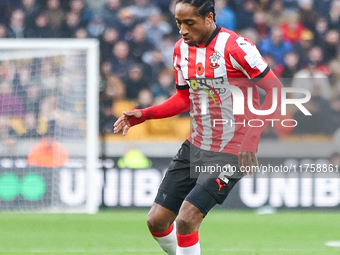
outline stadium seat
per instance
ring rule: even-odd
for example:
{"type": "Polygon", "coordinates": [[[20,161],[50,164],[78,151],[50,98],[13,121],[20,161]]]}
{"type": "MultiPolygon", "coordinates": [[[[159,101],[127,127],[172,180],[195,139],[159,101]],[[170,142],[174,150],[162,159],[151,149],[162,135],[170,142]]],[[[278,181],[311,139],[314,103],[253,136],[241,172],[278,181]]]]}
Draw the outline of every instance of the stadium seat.
{"type": "Polygon", "coordinates": [[[121,116],[123,111],[128,111],[134,109],[136,105],[134,101],[124,100],[120,100],[115,102],[114,102],[112,107],[112,111],[114,115],[118,117],[121,116]]]}
{"type": "Polygon", "coordinates": [[[11,119],[10,117],[9,123],[10,121],[10,126],[15,130],[17,134],[21,135],[25,133],[26,131],[24,124],[24,122],[22,118],[20,118],[12,117],[11,119]]]}

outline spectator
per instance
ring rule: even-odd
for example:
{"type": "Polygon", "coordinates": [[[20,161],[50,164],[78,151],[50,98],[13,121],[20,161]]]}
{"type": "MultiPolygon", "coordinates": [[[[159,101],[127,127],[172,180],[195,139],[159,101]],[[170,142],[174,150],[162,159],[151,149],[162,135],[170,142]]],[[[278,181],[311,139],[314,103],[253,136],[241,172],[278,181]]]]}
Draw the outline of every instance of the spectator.
{"type": "Polygon", "coordinates": [[[26,20],[25,22],[27,27],[32,28],[34,27],[36,18],[41,11],[39,6],[37,5],[36,0],[22,0],[22,8],[25,14],[26,20]]]}
{"type": "Polygon", "coordinates": [[[29,67],[25,66],[22,66],[18,67],[17,71],[14,75],[12,81],[12,88],[15,95],[22,99],[26,97],[26,89],[28,84],[29,84],[31,77],[31,71],[29,67]]]}
{"type": "Polygon", "coordinates": [[[113,54],[112,50],[114,45],[118,40],[119,39],[119,35],[116,29],[114,28],[110,28],[110,27],[106,29],[104,34],[100,39],[100,45],[101,59],[103,62],[112,60],[113,58],[113,54]]]}
{"type": "Polygon", "coordinates": [[[0,40],[2,38],[6,38],[7,36],[7,30],[5,24],[1,24],[0,22],[0,40]]]}
{"type": "Polygon", "coordinates": [[[133,29],[132,38],[132,39],[128,41],[129,46],[130,50],[130,55],[134,60],[135,62],[140,63],[142,62],[142,55],[146,52],[154,49],[155,48],[152,44],[147,38],[146,34],[146,30],[143,24],[139,24],[133,29]]]}
{"type": "Polygon", "coordinates": [[[49,23],[49,25],[56,35],[56,37],[59,37],[61,32],[60,30],[65,18],[65,14],[63,10],[61,9],[60,4],[60,0],[48,0],[47,2],[47,6],[46,13],[48,17],[49,23]]]}
{"type": "MultiPolygon", "coordinates": [[[[305,69],[303,69],[297,72],[294,76],[292,83],[292,87],[295,87],[302,88],[306,89],[312,93],[312,96],[314,96],[313,93],[317,91],[318,96],[327,100],[329,100],[331,95],[331,89],[329,81],[326,75],[316,69],[316,67],[315,63],[311,62],[310,62],[309,66],[305,69]]],[[[295,97],[301,96],[299,95],[295,95],[295,97]]]]}
{"type": "Polygon", "coordinates": [[[174,37],[171,35],[164,35],[162,41],[161,46],[161,50],[163,57],[163,61],[167,67],[172,68],[173,68],[173,46],[175,43],[176,42],[175,37],[174,37]]]}
{"type": "Polygon", "coordinates": [[[304,27],[306,27],[308,30],[313,31],[315,30],[315,26],[318,16],[316,12],[313,7],[313,0],[299,0],[299,7],[300,7],[299,11],[300,17],[300,21],[304,27]]]}
{"type": "Polygon", "coordinates": [[[0,116],[17,117],[21,117],[25,114],[21,99],[15,95],[13,95],[12,85],[9,81],[4,80],[0,82],[0,116]]]}
{"type": "Polygon", "coordinates": [[[168,15],[170,11],[169,12],[169,7],[171,3],[171,0],[151,0],[151,3],[155,5],[160,8],[161,12],[165,14],[166,15],[168,15]]]}
{"type": "Polygon", "coordinates": [[[266,13],[262,11],[256,11],[254,14],[253,20],[254,22],[254,28],[260,38],[263,39],[270,33],[270,29],[268,25],[268,22],[266,13]]]}
{"type": "MultiPolygon", "coordinates": [[[[277,64],[274,59],[273,55],[269,54],[265,54],[267,55],[263,55],[263,56],[268,63],[268,65],[270,68],[276,75],[276,76],[281,77],[283,69],[283,65],[277,64]]],[[[261,94],[260,95],[261,97],[261,94]]]]}
{"type": "Polygon", "coordinates": [[[92,13],[90,9],[86,7],[86,6],[83,0],[71,0],[70,3],[70,11],[76,13],[80,16],[80,26],[82,27],[86,27],[90,22],[92,18],[92,13]]]}
{"type": "Polygon", "coordinates": [[[216,0],[215,2],[216,18],[216,22],[218,26],[224,27],[230,30],[235,31],[236,27],[236,17],[235,13],[232,9],[228,7],[228,4],[229,0],[216,0]]]}
{"type": "Polygon", "coordinates": [[[60,167],[64,165],[68,162],[68,153],[67,149],[62,146],[59,142],[54,139],[54,132],[48,132],[42,140],[37,144],[32,147],[28,155],[27,161],[29,166],[33,166],[49,168],[56,168],[60,167]]]}
{"type": "Polygon", "coordinates": [[[156,104],[159,104],[163,102],[175,93],[174,86],[173,88],[174,81],[174,77],[173,70],[171,69],[163,69],[160,73],[158,77],[157,83],[153,84],[152,88],[152,92],[154,100],[156,104]]]}
{"type": "Polygon", "coordinates": [[[10,123],[9,118],[4,116],[0,116],[0,139],[1,143],[5,146],[6,150],[6,156],[13,155],[15,144],[16,146],[17,138],[17,134],[13,128],[11,126],[10,128],[10,123]]]}
{"type": "Polygon", "coordinates": [[[23,11],[19,9],[13,12],[11,16],[9,25],[7,29],[7,36],[10,38],[22,38],[26,37],[26,36],[25,15],[23,11]]]}
{"type": "Polygon", "coordinates": [[[55,36],[54,31],[49,27],[48,22],[48,17],[46,13],[42,13],[38,15],[35,20],[35,23],[32,29],[29,30],[27,37],[40,38],[51,38],[55,36]]]}
{"type": "Polygon", "coordinates": [[[147,64],[152,67],[151,70],[151,76],[150,78],[152,81],[153,82],[157,81],[158,77],[160,73],[166,66],[164,62],[164,57],[161,50],[154,50],[145,53],[142,58],[143,62],[147,64]]]}
{"type": "Polygon", "coordinates": [[[100,72],[101,70],[101,77],[102,91],[105,91],[105,95],[115,100],[121,100],[125,98],[125,86],[119,78],[111,74],[111,70],[112,68],[110,62],[105,62],[101,64],[100,72]]]}
{"type": "Polygon", "coordinates": [[[86,29],[84,28],[80,28],[77,30],[76,31],[74,35],[74,38],[79,39],[84,39],[89,38],[89,35],[86,29]]]}
{"type": "Polygon", "coordinates": [[[272,4],[268,13],[268,23],[270,27],[275,27],[280,26],[283,22],[285,18],[284,15],[283,1],[281,0],[274,0],[272,4]]]}
{"type": "Polygon", "coordinates": [[[236,29],[238,30],[242,30],[251,28],[255,28],[254,27],[253,17],[256,10],[256,5],[254,1],[255,0],[244,0],[242,5],[236,13],[236,29]]]}
{"type": "Polygon", "coordinates": [[[304,30],[301,35],[301,40],[293,46],[293,49],[296,54],[298,54],[299,58],[299,66],[304,67],[306,67],[307,66],[309,61],[308,54],[311,49],[313,46],[313,42],[314,36],[312,32],[308,30],[304,30]]]}
{"type": "Polygon", "coordinates": [[[314,0],[314,8],[318,13],[320,16],[325,17],[329,14],[331,5],[333,1],[334,0],[314,0]]]}
{"type": "Polygon", "coordinates": [[[323,47],[325,38],[328,30],[329,28],[328,20],[324,17],[320,17],[316,22],[315,27],[315,45],[320,46],[318,47],[323,47]]]}
{"type": "Polygon", "coordinates": [[[12,10],[11,6],[7,3],[0,0],[0,23],[7,24],[10,18],[11,12],[12,14],[12,10]]]}
{"type": "Polygon", "coordinates": [[[259,49],[263,55],[269,54],[273,55],[274,59],[277,64],[284,65],[284,57],[288,52],[292,51],[292,47],[291,43],[287,42],[282,39],[282,32],[280,28],[278,27],[273,27],[271,31],[271,36],[272,37],[263,39],[259,44],[259,49]]]}
{"type": "MultiPolygon", "coordinates": [[[[132,84],[145,83],[146,88],[152,83],[152,93],[156,101],[161,101],[173,92],[168,86],[172,79],[165,68],[173,68],[173,46],[178,36],[178,29],[173,26],[174,22],[169,25],[164,18],[168,20],[173,19],[171,5],[175,1],[167,0],[108,0],[92,19],[92,11],[87,8],[84,0],[0,0],[0,37],[23,38],[31,37],[36,38],[64,37],[85,38],[91,37],[100,39],[102,69],[106,70],[103,79],[106,94],[112,98],[124,99],[125,87],[119,78],[130,81],[125,88],[132,84]],[[70,19],[70,26],[66,23],[64,10],[76,13],[78,18],[74,19],[75,15],[70,19]],[[136,80],[129,77],[129,71],[136,62],[140,65],[131,74],[136,80]],[[140,78],[137,69],[142,70],[142,79],[140,78]],[[61,35],[61,26],[67,27],[61,35]],[[173,36],[168,34],[172,27],[173,36]],[[118,49],[113,55],[118,41],[118,49]],[[148,77],[147,82],[143,77],[148,77]]],[[[275,73],[283,78],[286,85],[307,87],[313,93],[314,103],[318,104],[324,100],[330,100],[331,93],[336,96],[340,89],[340,85],[332,82],[332,93],[328,80],[324,77],[340,78],[339,60],[340,0],[224,0],[216,0],[217,24],[235,30],[236,22],[235,11],[237,11],[238,28],[248,28],[239,33],[257,44],[264,56],[275,73]],[[280,25],[285,33],[282,37],[275,29],[280,25]],[[290,16],[290,20],[283,22],[284,10],[290,16]],[[301,30],[301,26],[309,29],[301,30]],[[293,42],[288,44],[285,39],[293,42]]],[[[9,84],[13,95],[22,102],[23,112],[27,112],[28,123],[32,123],[32,113],[37,119],[40,114],[63,132],[68,129],[73,133],[76,128],[76,121],[68,128],[61,120],[68,116],[75,120],[77,116],[58,107],[59,100],[54,100],[53,96],[44,99],[43,94],[57,92],[63,82],[63,72],[59,72],[59,62],[51,58],[27,61],[23,66],[21,62],[3,61],[0,65],[0,78],[9,84]],[[50,107],[46,107],[48,99],[50,107]],[[52,107],[54,101],[56,106],[52,107]]],[[[337,101],[330,101],[332,109],[336,109],[337,101]]],[[[137,94],[132,97],[137,99],[137,94]]],[[[4,95],[0,95],[2,101],[4,95]]],[[[272,130],[268,130],[270,136],[272,130]]]]}
{"type": "Polygon", "coordinates": [[[259,41],[260,41],[260,37],[256,30],[254,29],[245,29],[247,30],[240,31],[240,33],[239,34],[244,37],[247,38],[256,45],[258,45],[259,41]]]}
{"type": "Polygon", "coordinates": [[[50,126],[54,126],[55,131],[55,135],[56,137],[60,137],[66,139],[77,139],[81,138],[83,139],[85,135],[86,127],[84,130],[82,127],[82,120],[77,117],[77,113],[72,109],[69,109],[62,111],[59,109],[58,115],[56,119],[57,120],[52,120],[48,122],[49,127],[50,126]]]}
{"type": "Polygon", "coordinates": [[[145,24],[145,30],[147,39],[156,47],[160,47],[162,38],[165,34],[167,34],[171,33],[172,29],[171,25],[164,21],[160,13],[154,13],[149,17],[147,22],[145,24]]]}
{"type": "Polygon", "coordinates": [[[328,16],[329,21],[329,25],[330,29],[333,29],[340,30],[340,0],[333,0],[331,4],[331,7],[328,16]]]}
{"type": "Polygon", "coordinates": [[[336,59],[340,42],[339,35],[339,31],[334,29],[332,29],[328,31],[325,38],[325,43],[323,48],[325,61],[327,63],[332,60],[335,59],[336,59]]]}
{"type": "Polygon", "coordinates": [[[138,21],[143,22],[147,20],[152,14],[156,13],[160,13],[160,9],[149,2],[149,0],[135,0],[133,5],[129,7],[128,8],[131,13],[138,21]]]}
{"type": "Polygon", "coordinates": [[[288,41],[294,44],[296,43],[301,39],[301,35],[305,28],[299,20],[299,14],[296,12],[287,12],[286,17],[286,22],[285,22],[281,24],[282,36],[283,40],[288,41]]]}
{"type": "MultiPolygon", "coordinates": [[[[101,12],[100,13],[104,23],[106,26],[111,27],[119,25],[119,23],[118,14],[121,9],[121,0],[108,0],[106,4],[101,8],[101,12]]],[[[118,29],[119,29],[119,27],[115,27],[118,29]]]]}
{"type": "Polygon", "coordinates": [[[40,103],[41,99],[40,90],[40,85],[37,81],[33,81],[27,86],[26,91],[26,95],[27,95],[24,99],[24,104],[25,110],[28,114],[30,112],[34,113],[36,118],[39,116],[40,110],[40,103]]]}
{"type": "Polygon", "coordinates": [[[129,56],[129,50],[130,52],[129,45],[124,41],[118,41],[113,47],[113,58],[111,62],[112,68],[112,74],[118,77],[119,78],[126,78],[130,69],[134,64],[135,63],[129,56]]]}
{"type": "Polygon", "coordinates": [[[94,38],[98,38],[104,34],[106,28],[104,23],[102,19],[102,18],[97,15],[95,15],[87,27],[87,31],[88,31],[90,37],[94,38]]]}
{"type": "Polygon", "coordinates": [[[128,8],[123,8],[118,14],[118,16],[120,24],[119,35],[120,33],[120,38],[129,39],[131,39],[131,36],[133,28],[136,26],[136,20],[134,16],[133,16],[131,12],[128,8]]]}
{"type": "Polygon", "coordinates": [[[299,69],[299,58],[298,54],[294,53],[295,52],[291,52],[287,54],[284,59],[284,68],[281,77],[283,78],[282,81],[285,86],[291,86],[292,81],[294,76],[299,69]]]}
{"type": "Polygon", "coordinates": [[[331,135],[333,131],[332,131],[330,123],[332,123],[332,117],[328,101],[322,98],[318,97],[312,97],[309,101],[304,104],[304,106],[312,115],[306,117],[301,111],[297,111],[293,116],[293,117],[298,123],[293,132],[293,133],[298,134],[316,134],[331,135]],[[327,125],[324,124],[327,123],[327,125]]]}
{"type": "Polygon", "coordinates": [[[28,114],[27,112],[24,118],[24,120],[25,134],[24,132],[21,136],[21,138],[29,138],[34,139],[39,138],[42,136],[38,133],[37,128],[38,128],[37,121],[35,114],[33,112],[29,112],[28,114]]]}
{"type": "Polygon", "coordinates": [[[138,93],[137,104],[136,110],[137,109],[143,109],[147,107],[150,107],[153,103],[153,99],[152,94],[150,90],[151,89],[145,88],[138,93]]]}
{"type": "Polygon", "coordinates": [[[105,84],[105,93],[106,95],[114,100],[123,100],[125,97],[125,92],[126,94],[125,87],[125,86],[120,79],[114,76],[110,75],[104,78],[106,79],[104,80],[105,84]]]}
{"type": "Polygon", "coordinates": [[[64,23],[62,26],[61,33],[61,37],[66,38],[73,38],[75,35],[75,33],[80,27],[81,29],[80,16],[78,13],[72,12],[68,12],[70,13],[67,13],[65,22],[64,23]]]}
{"type": "Polygon", "coordinates": [[[57,69],[53,62],[53,58],[43,58],[45,59],[41,59],[40,73],[40,77],[41,85],[43,90],[42,92],[47,94],[52,93],[57,89],[58,85],[58,78],[57,69]]]}
{"type": "Polygon", "coordinates": [[[49,95],[51,96],[46,96],[41,102],[40,106],[39,117],[46,125],[45,126],[45,130],[41,133],[46,133],[50,128],[54,128],[54,124],[53,127],[50,124],[49,126],[46,124],[55,122],[55,120],[59,117],[60,113],[59,114],[60,111],[57,106],[57,97],[53,95],[49,95]]]}
{"type": "Polygon", "coordinates": [[[316,70],[317,70],[321,72],[326,76],[328,77],[330,74],[330,70],[328,64],[327,65],[324,63],[324,59],[323,52],[321,48],[317,46],[315,46],[311,48],[312,49],[308,52],[308,56],[309,62],[316,66],[316,70]]]}
{"type": "Polygon", "coordinates": [[[145,77],[143,77],[143,70],[142,66],[138,65],[136,65],[129,69],[129,76],[123,80],[124,85],[125,83],[126,93],[126,97],[127,99],[136,100],[140,91],[146,88],[149,88],[149,84],[145,77]]]}
{"type": "Polygon", "coordinates": [[[289,10],[296,11],[298,7],[298,1],[300,0],[283,0],[284,6],[284,8],[289,10]]]}
{"type": "Polygon", "coordinates": [[[113,115],[112,107],[113,105],[113,99],[110,95],[106,93],[106,90],[100,92],[99,111],[99,129],[101,134],[112,133],[113,131],[113,125],[117,119],[117,117],[113,115]]]}
{"type": "MultiPolygon", "coordinates": [[[[340,62],[337,60],[332,60],[329,64],[330,73],[329,78],[331,78],[331,81],[335,82],[340,81],[340,62]]],[[[337,87],[333,89],[337,89],[337,91],[333,91],[337,94],[335,95],[340,95],[340,87],[336,86],[337,87]]]]}

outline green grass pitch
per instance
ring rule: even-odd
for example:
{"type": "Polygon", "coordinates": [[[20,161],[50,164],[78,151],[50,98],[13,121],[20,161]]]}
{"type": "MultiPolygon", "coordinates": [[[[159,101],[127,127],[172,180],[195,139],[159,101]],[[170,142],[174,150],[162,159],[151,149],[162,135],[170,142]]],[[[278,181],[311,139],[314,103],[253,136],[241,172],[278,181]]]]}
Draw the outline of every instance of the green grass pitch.
{"type": "MultiPolygon", "coordinates": [[[[113,211],[101,212],[95,215],[77,214],[34,214],[0,213],[0,254],[22,255],[29,254],[78,254],[82,255],[89,254],[115,254],[119,255],[132,254],[139,254],[143,255],[150,254],[164,254],[148,232],[145,221],[147,210],[117,210],[113,211]]],[[[212,255],[216,254],[245,255],[320,255],[324,254],[331,255],[340,254],[340,248],[324,246],[326,241],[340,241],[340,212],[320,212],[300,211],[280,212],[270,215],[258,215],[251,211],[236,211],[214,210],[205,219],[200,230],[200,240],[202,248],[202,254],[212,255]]]]}

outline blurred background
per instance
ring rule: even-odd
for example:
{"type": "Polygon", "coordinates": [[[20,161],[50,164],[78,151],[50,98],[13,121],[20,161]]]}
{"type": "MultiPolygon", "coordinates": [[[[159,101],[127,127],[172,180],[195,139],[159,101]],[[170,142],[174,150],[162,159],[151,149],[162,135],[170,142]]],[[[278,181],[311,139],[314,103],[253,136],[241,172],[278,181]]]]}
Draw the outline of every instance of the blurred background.
{"type": "MultiPolygon", "coordinates": [[[[152,204],[167,165],[189,133],[190,121],[187,113],[172,118],[148,121],[130,130],[127,136],[113,133],[112,125],[124,111],[161,103],[175,93],[172,59],[174,43],[180,38],[174,19],[174,0],[0,0],[0,227],[0,253],[13,254],[162,254],[159,248],[149,235],[145,222],[147,210],[152,204]],[[64,47],[72,41],[60,42],[60,49],[48,50],[46,45],[52,39],[71,39],[80,45],[88,38],[99,44],[99,63],[91,71],[88,50],[64,47]],[[98,100],[97,121],[89,118],[88,100],[92,96],[98,100]],[[88,79],[89,72],[97,76],[100,80],[97,95],[89,95],[88,90],[93,86],[88,79]],[[97,139],[92,143],[87,142],[89,122],[99,130],[97,139]],[[28,49],[25,44],[29,38],[38,40],[40,47],[28,49]],[[4,47],[9,38],[17,41],[22,46],[10,49],[4,47]],[[64,212],[95,212],[99,208],[101,212],[95,215],[65,214],[64,212]],[[53,212],[56,214],[16,214],[7,212],[53,212]],[[87,163],[91,153],[97,167],[91,169],[87,163]],[[96,210],[87,210],[90,199],[96,210]]],[[[273,127],[269,126],[262,134],[258,154],[260,164],[279,168],[289,167],[293,174],[276,173],[263,176],[259,174],[241,180],[224,203],[210,213],[202,226],[202,249],[205,254],[279,254],[320,255],[339,254],[340,164],[340,0],[216,0],[217,23],[250,39],[257,47],[286,87],[308,88],[313,97],[304,105],[313,115],[308,117],[295,107],[288,107],[286,117],[278,115],[274,119],[295,119],[299,124],[295,127],[285,127],[278,121],[273,127]],[[315,169],[316,173],[302,174],[306,169],[315,169]],[[324,170],[328,175],[319,175],[324,170]]]]}
{"type": "MultiPolygon", "coordinates": [[[[100,65],[99,122],[100,162],[98,166],[98,203],[103,207],[150,206],[165,168],[170,160],[189,133],[190,125],[188,114],[162,120],[153,120],[131,129],[126,137],[114,135],[112,125],[124,110],[146,107],[163,102],[175,92],[172,58],[174,43],[180,38],[173,14],[175,1],[164,0],[0,0],[0,38],[71,39],[80,40],[90,38],[98,39],[100,46],[100,65]],[[131,182],[141,183],[142,193],[131,182]]],[[[258,153],[261,163],[276,165],[331,164],[335,166],[340,162],[340,50],[339,46],[340,20],[340,0],[216,0],[217,23],[250,39],[257,47],[286,87],[303,87],[312,92],[312,98],[305,106],[313,115],[306,117],[296,108],[288,108],[286,119],[295,119],[298,123],[297,127],[270,126],[263,132],[258,153]]],[[[58,157],[57,163],[50,159],[42,167],[55,168],[65,166],[77,169],[83,167],[76,164],[85,153],[85,147],[76,145],[75,139],[81,140],[86,138],[85,84],[84,55],[75,56],[30,57],[23,60],[3,58],[0,62],[0,152],[4,173],[20,164],[37,167],[33,146],[39,155],[44,146],[51,146],[51,141],[37,147],[33,145],[52,137],[57,140],[56,149],[58,157]]],[[[322,190],[327,183],[313,182],[309,184],[308,198],[304,204],[301,199],[303,189],[300,182],[291,182],[293,194],[287,194],[282,190],[274,190],[268,179],[262,199],[257,202],[248,202],[255,197],[257,191],[249,189],[244,197],[239,195],[239,189],[235,189],[235,202],[229,205],[238,208],[258,207],[268,204],[278,207],[340,207],[340,193],[338,179],[333,179],[335,189],[322,190]],[[273,192],[279,192],[278,200],[269,199],[273,192]],[[289,202],[289,196],[293,196],[293,203],[289,202]],[[320,195],[321,202],[314,198],[320,195]]],[[[77,175],[64,173],[60,175],[73,183],[68,191],[71,195],[77,194],[77,183],[84,181],[77,175]]],[[[84,204],[85,194],[73,197],[78,201],[64,201],[64,203],[84,204]]],[[[5,202],[15,201],[9,196],[5,202]]],[[[283,185],[290,181],[282,178],[283,185]]],[[[83,190],[85,185],[80,185],[78,190],[83,190]]]]}

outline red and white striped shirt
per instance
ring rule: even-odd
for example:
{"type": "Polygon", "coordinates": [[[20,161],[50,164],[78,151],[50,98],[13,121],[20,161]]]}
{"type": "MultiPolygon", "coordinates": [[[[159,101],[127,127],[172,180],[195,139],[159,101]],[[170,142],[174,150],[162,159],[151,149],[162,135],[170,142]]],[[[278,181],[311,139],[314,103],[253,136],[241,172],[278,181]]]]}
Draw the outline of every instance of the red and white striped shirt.
{"type": "Polygon", "coordinates": [[[238,155],[241,143],[249,127],[246,121],[257,117],[249,111],[247,104],[247,87],[253,87],[253,106],[258,110],[260,105],[258,91],[252,79],[264,77],[269,70],[268,65],[255,46],[247,39],[242,37],[231,31],[224,28],[218,28],[206,45],[189,46],[181,39],[175,44],[174,55],[174,66],[176,78],[176,84],[178,89],[187,89],[189,85],[191,105],[190,115],[192,119],[192,130],[189,138],[192,144],[204,150],[227,153],[238,155]],[[237,99],[225,85],[232,85],[237,87],[242,90],[244,97],[244,115],[233,115],[233,108],[237,99]]]}

